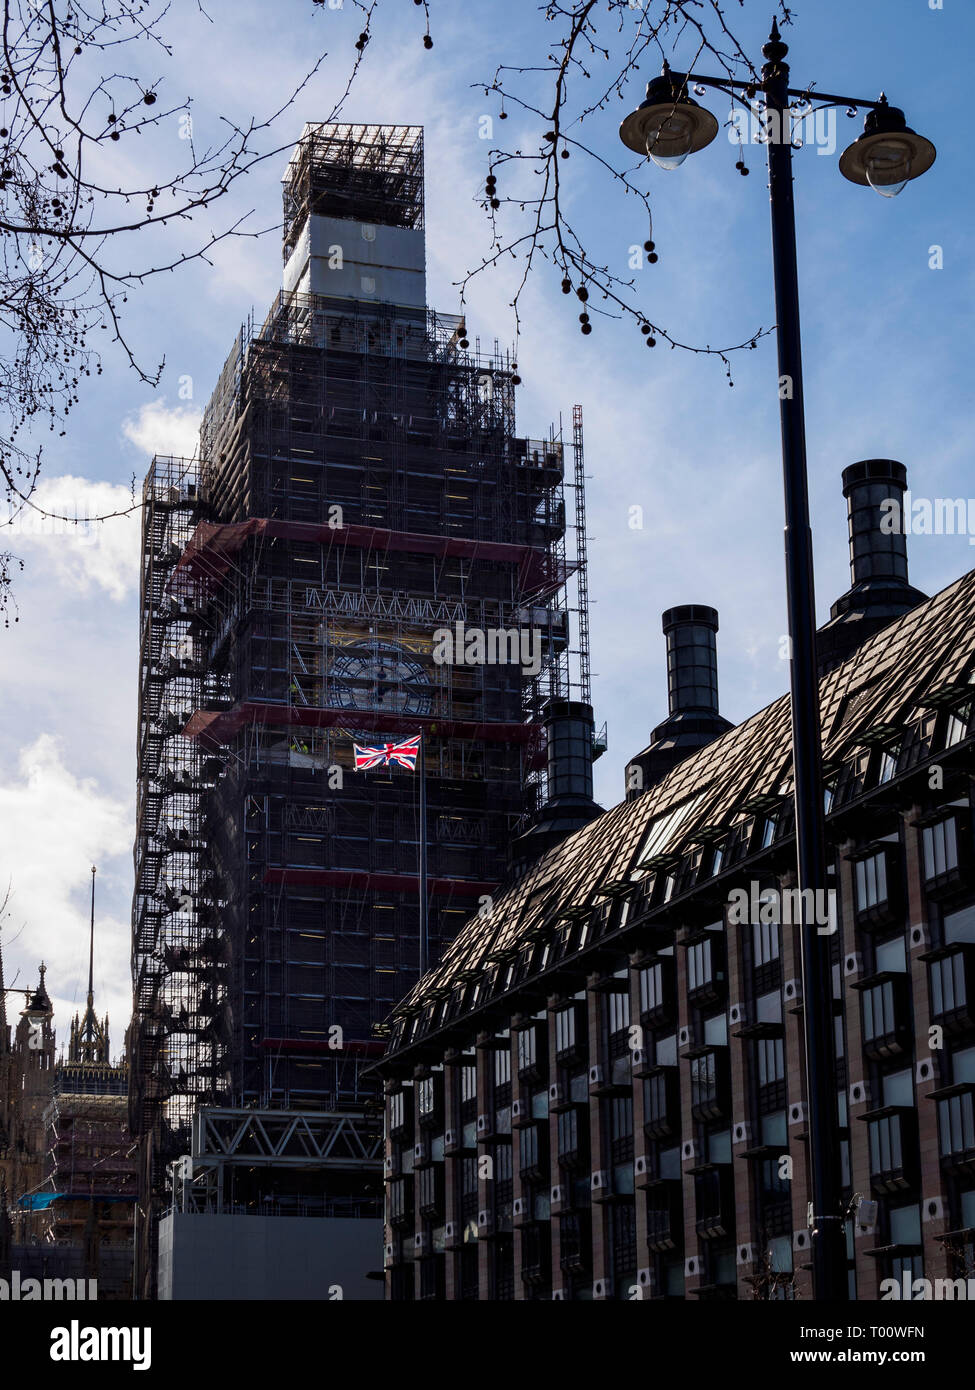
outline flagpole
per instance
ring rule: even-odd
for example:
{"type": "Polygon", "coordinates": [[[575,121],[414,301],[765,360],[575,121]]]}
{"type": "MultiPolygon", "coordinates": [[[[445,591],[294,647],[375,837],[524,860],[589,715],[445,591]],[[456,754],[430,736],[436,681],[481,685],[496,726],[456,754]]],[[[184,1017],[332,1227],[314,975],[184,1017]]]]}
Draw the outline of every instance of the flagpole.
{"type": "Polygon", "coordinates": [[[421,977],[425,974],[428,966],[427,855],[426,780],[424,735],[421,730],[419,749],[420,774],[419,809],[419,883],[420,905],[419,938],[419,972],[421,977]]]}

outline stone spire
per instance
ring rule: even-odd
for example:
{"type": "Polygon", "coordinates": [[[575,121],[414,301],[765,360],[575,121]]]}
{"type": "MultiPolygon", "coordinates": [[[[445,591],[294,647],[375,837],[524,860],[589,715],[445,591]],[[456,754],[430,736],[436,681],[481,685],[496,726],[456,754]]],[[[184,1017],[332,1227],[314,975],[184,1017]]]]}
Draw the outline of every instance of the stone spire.
{"type": "Polygon", "coordinates": [[[91,898],[88,987],[85,1013],[81,1021],[76,1015],[71,1025],[68,1055],[69,1062],[93,1064],[109,1062],[108,1017],[103,1022],[99,1021],[94,1010],[93,977],[94,922],[95,884],[96,866],[91,867],[91,898]]]}
{"type": "Polygon", "coordinates": [[[3,966],[2,939],[0,939],[0,1056],[6,1055],[10,1049],[10,1041],[7,1017],[3,966]]]}

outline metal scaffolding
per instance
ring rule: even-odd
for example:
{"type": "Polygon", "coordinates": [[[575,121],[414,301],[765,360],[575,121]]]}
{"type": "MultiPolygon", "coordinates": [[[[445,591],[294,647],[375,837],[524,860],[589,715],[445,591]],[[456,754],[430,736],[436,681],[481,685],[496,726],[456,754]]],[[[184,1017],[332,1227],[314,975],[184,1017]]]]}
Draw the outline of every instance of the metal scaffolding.
{"type": "Polygon", "coordinates": [[[193,711],[219,705],[227,693],[225,679],[206,665],[203,648],[207,616],[192,582],[174,592],[169,580],[200,516],[195,462],[182,459],[156,459],[145,482],[139,717],[139,770],[133,916],[133,974],[135,1021],[132,1037],[131,1121],[134,1133],[145,1133],[163,1121],[170,1130],[186,1129],[196,1101],[217,1096],[221,1088],[220,1009],[227,995],[218,927],[220,904],[207,864],[203,823],[204,799],[223,766],[182,733],[193,711]]]}
{"type": "Polygon", "coordinates": [[[284,260],[288,259],[310,214],[417,229],[423,226],[423,131],[421,127],[321,123],[306,125],[288,166],[284,181],[284,260]]]}
{"type": "MultiPolygon", "coordinates": [[[[565,557],[564,449],[560,431],[536,440],[516,434],[514,368],[506,353],[469,342],[465,320],[425,309],[283,291],[260,326],[243,325],[202,419],[200,461],[156,459],[145,486],[138,818],[133,936],[132,1127],[142,1137],[144,1209],[163,1202],[167,1167],[194,1149],[193,1117],[232,1108],[271,1114],[357,1114],[366,1133],[375,1085],[364,1080],[362,1061],[383,1044],[384,1021],[417,978],[419,950],[419,846],[427,848],[430,940],[433,959],[506,872],[508,844],[544,795],[543,707],[550,698],[571,698],[568,580],[576,565],[565,557]],[[354,771],[353,742],[423,733],[427,817],[421,825],[416,779],[390,769],[354,771]],[[467,660],[471,631],[494,643],[493,653],[467,660]]],[[[422,141],[413,128],[308,128],[286,178],[286,243],[312,211],[415,228],[422,217],[422,141]]],[[[287,1200],[329,1205],[324,1168],[317,1187],[309,1175],[288,1178],[287,1200]]],[[[343,1196],[368,1203],[364,1188],[350,1178],[343,1196]]],[[[255,1177],[248,1200],[270,1198],[255,1177]]]]}

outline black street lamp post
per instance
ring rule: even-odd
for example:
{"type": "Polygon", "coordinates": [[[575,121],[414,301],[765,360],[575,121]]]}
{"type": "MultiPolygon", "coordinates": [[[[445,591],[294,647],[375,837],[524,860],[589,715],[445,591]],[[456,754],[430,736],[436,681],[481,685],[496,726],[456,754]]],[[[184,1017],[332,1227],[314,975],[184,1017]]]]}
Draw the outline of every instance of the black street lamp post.
{"type": "Polygon", "coordinates": [[[840,171],[851,180],[891,197],[934,163],[935,147],[906,127],[903,112],[888,106],[885,98],[872,102],[789,88],[788,48],[773,21],[760,83],[672,73],[665,63],[663,75],[648,84],[646,101],[621,124],[620,137],[628,148],[648,155],[662,168],[675,168],[687,155],[709,144],[718,132],[717,119],[688,96],[687,86],[720,88],[751,111],[751,102],[760,91],[764,97],[770,195],[785,512],[785,551],[790,659],[793,766],[798,878],[802,905],[801,948],[811,1199],[810,1223],[815,1299],[841,1301],[848,1299],[835,1060],[830,932],[816,908],[828,903],[812,540],[809,516],[792,164],[791,98],[812,114],[811,98],[822,107],[868,108],[864,133],[840,157],[840,171]]]}

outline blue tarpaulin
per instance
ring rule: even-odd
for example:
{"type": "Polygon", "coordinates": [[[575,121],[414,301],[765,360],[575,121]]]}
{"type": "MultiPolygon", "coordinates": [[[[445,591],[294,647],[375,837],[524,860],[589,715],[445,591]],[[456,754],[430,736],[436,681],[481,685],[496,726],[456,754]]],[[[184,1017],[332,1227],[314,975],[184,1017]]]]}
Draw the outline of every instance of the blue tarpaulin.
{"type": "Polygon", "coordinates": [[[61,1199],[64,1194],[58,1193],[35,1193],[23,1195],[19,1200],[18,1205],[21,1209],[36,1210],[43,1210],[47,1208],[55,1201],[61,1199]]]}
{"type": "Polygon", "coordinates": [[[18,1206],[23,1209],[32,1210],[45,1210],[54,1202],[58,1200],[77,1201],[87,1201],[92,1200],[100,1203],[123,1202],[133,1202],[135,1197],[116,1194],[106,1194],[83,1192],[76,1193],[66,1192],[41,1193],[27,1194],[19,1199],[18,1206]]]}

